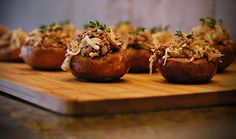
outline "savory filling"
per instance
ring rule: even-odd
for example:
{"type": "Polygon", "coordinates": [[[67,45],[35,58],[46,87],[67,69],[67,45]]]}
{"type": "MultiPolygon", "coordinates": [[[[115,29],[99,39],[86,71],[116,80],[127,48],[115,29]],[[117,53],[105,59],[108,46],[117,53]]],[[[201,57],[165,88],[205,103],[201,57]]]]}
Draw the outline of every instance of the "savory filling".
{"type": "Polygon", "coordinates": [[[4,26],[0,26],[0,48],[9,48],[11,50],[19,49],[24,43],[27,36],[27,33],[25,32],[21,29],[20,28],[12,30],[11,32],[8,32],[4,26]]]}
{"type": "Polygon", "coordinates": [[[199,37],[205,40],[210,43],[216,45],[220,45],[229,46],[234,43],[233,42],[230,37],[230,36],[224,27],[222,21],[220,20],[218,21],[212,18],[208,17],[204,18],[202,18],[199,20],[203,23],[202,24],[192,29],[192,31],[194,35],[199,37]]]}
{"type": "Polygon", "coordinates": [[[161,47],[160,46],[160,45],[172,40],[173,38],[174,40],[174,35],[170,32],[168,32],[168,30],[169,26],[163,26],[165,27],[161,26],[158,26],[160,27],[155,27],[151,28],[151,30],[154,46],[155,44],[155,48],[161,47]]]}
{"type": "Polygon", "coordinates": [[[114,31],[115,32],[119,34],[120,35],[125,35],[125,36],[129,34],[131,32],[135,31],[135,29],[134,25],[133,25],[128,21],[121,22],[123,21],[120,22],[115,26],[114,31]]]}
{"type": "Polygon", "coordinates": [[[131,47],[137,49],[143,49],[150,50],[156,47],[155,46],[153,43],[153,39],[151,35],[150,31],[149,31],[142,27],[140,27],[138,28],[134,31],[129,33],[128,40],[128,47],[131,47]]]}
{"type": "Polygon", "coordinates": [[[73,26],[61,24],[53,23],[48,25],[43,25],[38,29],[33,30],[30,34],[29,32],[29,36],[26,40],[25,46],[45,47],[59,47],[66,48],[69,43],[71,40],[75,31],[75,30],[73,27],[73,26]]]}
{"type": "Polygon", "coordinates": [[[122,42],[120,38],[118,38],[114,32],[104,24],[100,24],[98,21],[94,22],[90,21],[89,27],[85,30],[76,34],[70,43],[69,47],[67,49],[66,59],[65,59],[63,64],[62,67],[63,70],[69,70],[69,67],[70,61],[73,56],[80,55],[82,56],[94,58],[103,56],[109,53],[111,53],[124,49],[126,46],[122,42]]]}
{"type": "Polygon", "coordinates": [[[150,73],[152,73],[152,66],[153,62],[160,58],[164,59],[164,61],[163,65],[165,65],[168,58],[187,58],[190,60],[187,62],[191,62],[193,61],[204,57],[207,58],[208,61],[217,61],[222,55],[218,50],[214,48],[207,42],[199,38],[194,36],[191,34],[186,34],[180,31],[177,31],[175,35],[177,36],[176,39],[175,39],[160,46],[158,49],[154,50],[154,54],[150,57],[150,73]]]}
{"type": "Polygon", "coordinates": [[[27,38],[28,34],[21,29],[19,28],[14,30],[13,30],[11,34],[10,44],[10,48],[11,50],[15,49],[19,49],[25,42],[26,38],[27,38]]]}

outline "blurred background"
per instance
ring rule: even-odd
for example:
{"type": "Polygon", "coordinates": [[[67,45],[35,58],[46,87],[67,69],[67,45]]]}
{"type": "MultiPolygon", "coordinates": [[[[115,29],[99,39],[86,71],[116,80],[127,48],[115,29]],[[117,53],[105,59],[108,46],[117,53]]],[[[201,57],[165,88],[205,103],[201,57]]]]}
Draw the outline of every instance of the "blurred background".
{"type": "Polygon", "coordinates": [[[1,0],[0,11],[0,23],[5,25],[10,28],[14,28],[21,27],[26,30],[29,31],[36,27],[40,26],[42,24],[46,24],[51,22],[69,20],[79,28],[81,28],[90,20],[98,19],[100,21],[109,25],[114,25],[120,21],[130,21],[136,25],[141,26],[150,27],[160,25],[170,25],[170,31],[173,32],[180,29],[188,33],[194,25],[195,27],[199,22],[199,18],[207,16],[213,17],[217,19],[223,19],[224,23],[234,40],[236,42],[236,31],[235,27],[236,23],[235,11],[236,7],[236,0],[1,0]]]}

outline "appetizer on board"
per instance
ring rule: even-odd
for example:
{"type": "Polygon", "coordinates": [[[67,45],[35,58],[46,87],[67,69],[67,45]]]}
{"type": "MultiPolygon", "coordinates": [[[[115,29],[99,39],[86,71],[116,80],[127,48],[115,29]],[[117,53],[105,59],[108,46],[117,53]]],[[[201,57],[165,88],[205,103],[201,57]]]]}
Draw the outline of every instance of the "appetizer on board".
{"type": "MultiPolygon", "coordinates": [[[[129,72],[138,73],[147,73],[149,70],[149,59],[152,54],[151,48],[152,49],[156,48],[155,47],[150,31],[142,27],[138,27],[135,31],[129,33],[128,38],[128,45],[126,51],[129,57],[130,63],[130,68],[129,72]]],[[[154,66],[153,69],[156,69],[156,65],[154,62],[154,66]]]]}
{"type": "Polygon", "coordinates": [[[0,61],[13,62],[21,62],[23,61],[21,57],[20,56],[20,50],[25,41],[26,37],[27,37],[27,33],[22,30],[23,29],[18,28],[11,31],[8,31],[4,26],[0,25],[0,61]]]}
{"type": "Polygon", "coordinates": [[[70,70],[73,75],[78,79],[83,81],[102,82],[111,81],[115,81],[119,79],[126,74],[129,68],[129,62],[126,53],[122,50],[126,47],[120,38],[119,39],[112,29],[108,28],[105,24],[102,24],[97,21],[94,22],[90,21],[89,27],[81,32],[78,32],[74,37],[69,46],[67,50],[66,58],[61,68],[64,70],[70,70]]]}
{"type": "Polygon", "coordinates": [[[203,39],[212,44],[213,47],[220,51],[223,55],[217,65],[219,73],[225,70],[229,65],[233,63],[235,56],[235,45],[226,29],[225,28],[223,24],[222,20],[220,20],[218,21],[212,18],[208,17],[204,18],[200,18],[201,24],[196,27],[193,28],[192,31],[194,35],[199,37],[202,39],[203,39]]]}
{"type": "Polygon", "coordinates": [[[61,66],[64,60],[66,52],[67,47],[71,40],[73,36],[75,29],[74,27],[66,24],[50,23],[52,24],[47,25],[43,25],[29,33],[29,37],[27,39],[25,44],[21,49],[21,55],[26,64],[30,65],[33,69],[46,70],[61,70],[61,66]]]}
{"type": "Polygon", "coordinates": [[[210,81],[215,74],[217,69],[217,63],[219,59],[222,55],[218,50],[211,46],[211,44],[191,34],[187,34],[180,31],[177,31],[175,35],[177,36],[175,39],[164,44],[154,51],[154,54],[150,58],[150,66],[151,68],[154,61],[158,61],[158,68],[161,74],[166,80],[170,82],[191,84],[194,83],[205,83],[210,81]]]}

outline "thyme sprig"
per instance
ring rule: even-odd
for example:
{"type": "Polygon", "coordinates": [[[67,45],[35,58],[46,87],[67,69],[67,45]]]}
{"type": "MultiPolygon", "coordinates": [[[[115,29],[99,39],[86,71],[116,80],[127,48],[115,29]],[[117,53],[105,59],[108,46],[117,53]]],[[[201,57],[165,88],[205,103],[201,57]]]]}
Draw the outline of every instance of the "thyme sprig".
{"type": "Polygon", "coordinates": [[[155,33],[159,32],[168,31],[169,27],[169,25],[164,26],[160,25],[159,26],[151,28],[151,33],[155,33]]]}
{"type": "Polygon", "coordinates": [[[189,39],[193,39],[193,34],[192,33],[188,34],[183,32],[179,30],[177,30],[175,35],[179,37],[181,37],[189,39]]]}
{"type": "Polygon", "coordinates": [[[134,31],[129,33],[132,35],[137,35],[141,32],[144,32],[145,30],[145,28],[143,27],[139,27],[134,31]]]}
{"type": "Polygon", "coordinates": [[[41,32],[50,31],[54,31],[61,30],[62,29],[62,25],[58,23],[53,22],[53,23],[46,25],[47,24],[42,24],[39,28],[41,32]]]}
{"type": "Polygon", "coordinates": [[[106,31],[110,32],[110,28],[108,28],[106,24],[101,24],[97,19],[95,22],[91,21],[90,20],[88,25],[87,23],[85,26],[85,28],[92,28],[97,30],[98,29],[105,31],[106,31]]]}
{"type": "Polygon", "coordinates": [[[217,21],[216,19],[209,17],[204,17],[206,18],[202,18],[198,19],[204,24],[206,24],[210,27],[214,27],[216,24],[220,24],[224,21],[221,20],[219,20],[217,21]]]}

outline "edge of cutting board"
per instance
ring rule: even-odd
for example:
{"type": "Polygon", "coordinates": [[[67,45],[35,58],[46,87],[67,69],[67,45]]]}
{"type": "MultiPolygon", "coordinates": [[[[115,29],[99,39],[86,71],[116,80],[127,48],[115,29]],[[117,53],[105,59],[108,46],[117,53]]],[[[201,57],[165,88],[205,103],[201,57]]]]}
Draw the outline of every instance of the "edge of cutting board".
{"type": "Polygon", "coordinates": [[[58,113],[68,115],[83,115],[106,114],[118,113],[137,112],[141,112],[157,110],[163,110],[183,108],[210,106],[225,104],[231,104],[236,103],[236,90],[232,90],[221,92],[212,92],[200,94],[197,93],[189,95],[180,95],[157,97],[149,97],[126,99],[114,99],[110,100],[88,101],[72,101],[66,100],[53,96],[47,95],[25,87],[0,79],[0,87],[2,92],[9,94],[18,98],[46,109],[58,113]],[[44,103],[40,103],[39,101],[44,101],[44,103]],[[8,85],[13,86],[15,87],[8,87],[8,85]]]}

